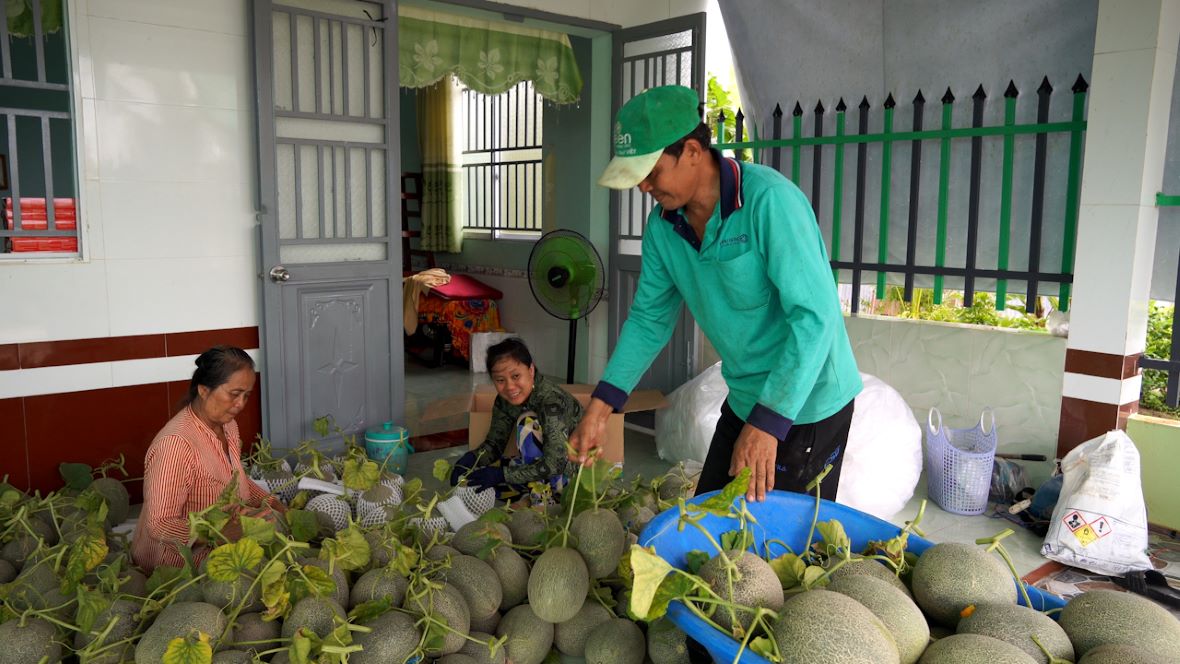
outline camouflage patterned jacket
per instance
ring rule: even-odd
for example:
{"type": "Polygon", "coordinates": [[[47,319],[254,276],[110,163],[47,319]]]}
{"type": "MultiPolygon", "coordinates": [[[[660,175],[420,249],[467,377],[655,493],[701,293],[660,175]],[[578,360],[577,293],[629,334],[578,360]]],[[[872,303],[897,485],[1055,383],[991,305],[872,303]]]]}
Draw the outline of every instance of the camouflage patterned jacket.
{"type": "Polygon", "coordinates": [[[521,413],[530,410],[537,414],[541,425],[543,457],[532,464],[504,468],[506,482],[510,484],[525,484],[536,481],[546,481],[550,478],[565,472],[567,463],[566,443],[580,420],[583,408],[577,399],[563,389],[557,384],[538,373],[530,396],[522,406],[513,406],[498,395],[495,399],[489,431],[484,441],[477,450],[477,464],[482,466],[500,459],[509,441],[515,434],[516,423],[521,413]]]}

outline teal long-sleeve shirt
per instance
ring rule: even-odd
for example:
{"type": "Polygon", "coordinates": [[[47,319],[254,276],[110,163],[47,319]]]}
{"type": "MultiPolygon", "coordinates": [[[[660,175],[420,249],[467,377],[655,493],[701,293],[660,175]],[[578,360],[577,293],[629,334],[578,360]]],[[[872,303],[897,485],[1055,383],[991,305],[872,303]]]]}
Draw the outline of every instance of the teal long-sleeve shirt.
{"type": "Polygon", "coordinates": [[[699,242],[680,214],[657,205],[649,216],[642,243],[642,264],[637,293],[596,395],[618,409],[673,333],[682,303],[686,304],[721,358],[729,405],[740,418],[782,440],[793,423],[814,423],[837,413],[863,388],[844,325],[828,256],[811,206],[800,189],[774,169],[722,158],[714,151],[721,173],[721,197],[699,242]]]}

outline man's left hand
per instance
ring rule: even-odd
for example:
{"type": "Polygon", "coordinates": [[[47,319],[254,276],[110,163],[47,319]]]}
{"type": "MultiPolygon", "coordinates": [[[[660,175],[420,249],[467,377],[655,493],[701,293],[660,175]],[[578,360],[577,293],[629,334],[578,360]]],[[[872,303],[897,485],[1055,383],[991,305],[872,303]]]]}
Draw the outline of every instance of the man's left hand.
{"type": "Polygon", "coordinates": [[[735,443],[729,474],[735,477],[743,468],[750,467],[752,472],[746,496],[748,501],[757,502],[764,500],[767,492],[773,489],[775,481],[775,463],[778,445],[778,441],[770,434],[749,424],[745,424],[735,443]]]}

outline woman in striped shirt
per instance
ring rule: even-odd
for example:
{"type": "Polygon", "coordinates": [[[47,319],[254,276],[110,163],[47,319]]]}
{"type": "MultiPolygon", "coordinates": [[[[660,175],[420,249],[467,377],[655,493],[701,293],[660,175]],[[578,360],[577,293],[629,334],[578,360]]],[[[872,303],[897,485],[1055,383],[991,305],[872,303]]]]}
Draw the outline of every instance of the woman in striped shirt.
{"type": "MultiPolygon", "coordinates": [[[[208,552],[207,543],[190,541],[188,514],[206,509],[213,504],[236,474],[238,495],[245,504],[253,507],[282,509],[281,503],[250,480],[244,471],[241,460],[242,443],[235,418],[244,408],[253,390],[256,378],[253,359],[240,348],[217,345],[198,356],[184,406],[158,433],[146,453],[143,508],[135,530],[132,551],[135,563],[149,573],[159,565],[181,567],[185,564],[178,547],[194,543],[194,558],[198,563],[208,552]]],[[[241,527],[235,514],[222,533],[232,540],[240,537],[241,527]]]]}

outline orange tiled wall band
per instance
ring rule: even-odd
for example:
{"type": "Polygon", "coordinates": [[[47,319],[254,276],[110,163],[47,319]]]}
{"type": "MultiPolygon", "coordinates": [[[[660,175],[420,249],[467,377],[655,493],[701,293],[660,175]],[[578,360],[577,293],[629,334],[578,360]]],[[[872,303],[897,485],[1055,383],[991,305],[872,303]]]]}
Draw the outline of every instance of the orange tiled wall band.
{"type": "MultiPolygon", "coordinates": [[[[61,487],[58,465],[66,460],[96,465],[121,453],[126,457],[128,473],[134,478],[142,477],[144,453],[156,433],[173,414],[188,388],[188,380],[14,398],[0,399],[0,474],[8,474],[9,482],[18,488],[46,492],[61,487]]],[[[249,327],[164,334],[0,345],[0,371],[140,359],[195,355],[216,344],[231,344],[250,350],[259,348],[258,327],[249,327]]],[[[238,421],[243,440],[249,443],[261,430],[261,395],[258,389],[238,421]]],[[[134,500],[139,501],[140,483],[128,484],[134,500]]]]}

